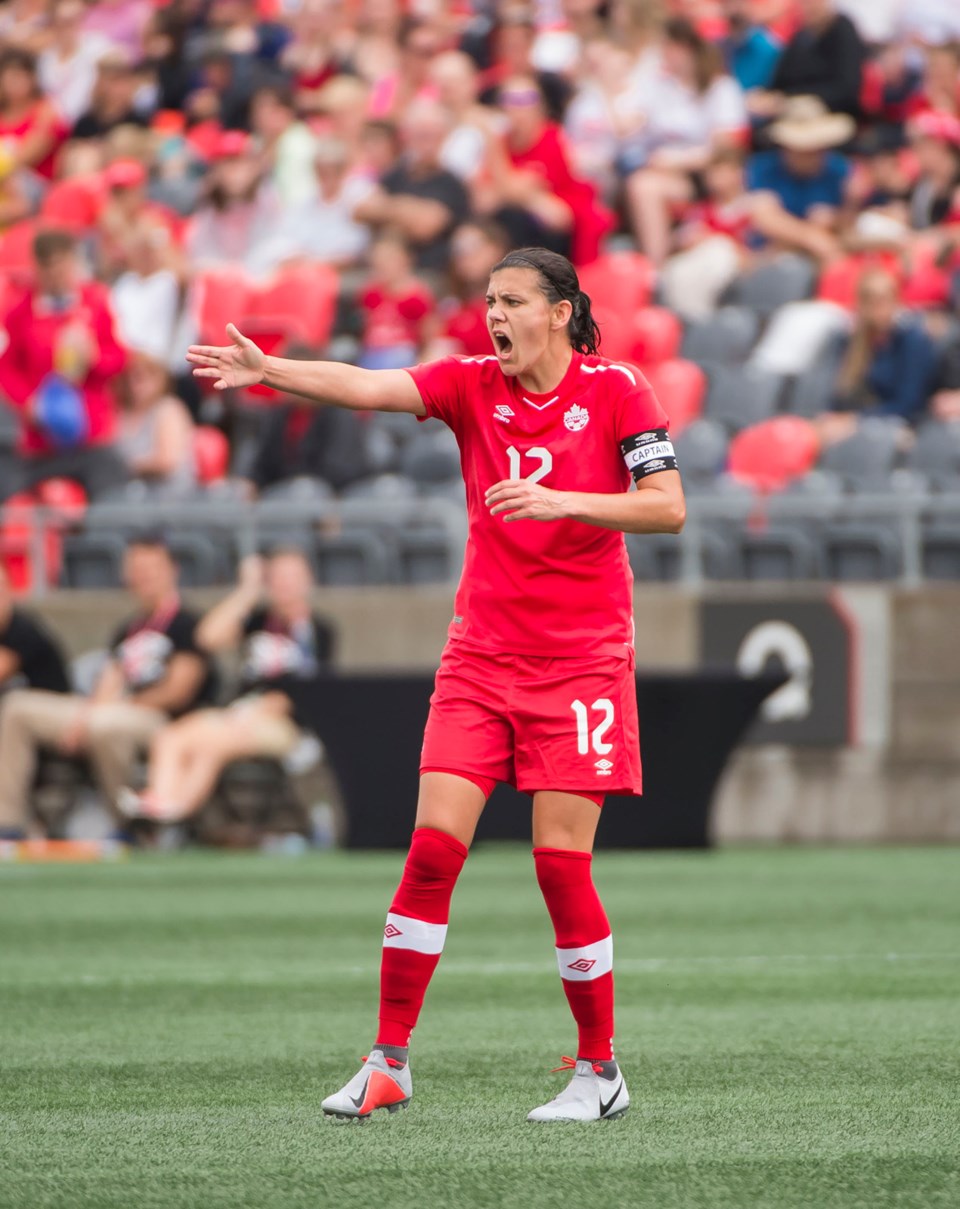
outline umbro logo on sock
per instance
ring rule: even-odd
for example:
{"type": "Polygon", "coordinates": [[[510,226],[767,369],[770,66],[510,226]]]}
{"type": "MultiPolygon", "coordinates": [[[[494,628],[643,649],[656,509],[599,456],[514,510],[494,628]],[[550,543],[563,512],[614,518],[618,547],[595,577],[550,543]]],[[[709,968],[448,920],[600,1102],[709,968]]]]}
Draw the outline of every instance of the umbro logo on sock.
{"type": "Polygon", "coordinates": [[[402,930],[396,927],[392,922],[388,922],[384,929],[384,936],[388,938],[393,938],[402,935],[402,930]]]}

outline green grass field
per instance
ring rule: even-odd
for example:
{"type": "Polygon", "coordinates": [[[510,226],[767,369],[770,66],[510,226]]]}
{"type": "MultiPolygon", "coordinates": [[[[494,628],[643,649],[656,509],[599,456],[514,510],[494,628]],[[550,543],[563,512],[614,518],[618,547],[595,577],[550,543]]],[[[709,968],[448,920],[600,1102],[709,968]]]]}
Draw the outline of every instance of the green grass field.
{"type": "Polygon", "coordinates": [[[408,1112],[343,1126],[321,1118],[319,1100],[351,1075],[373,1037],[380,930],[401,856],[325,854],[298,859],[201,853],[142,857],[111,867],[0,866],[0,1207],[22,1209],[261,1209],[603,1206],[694,1209],[960,1207],[960,852],[946,849],[732,851],[712,854],[611,854],[598,857],[596,872],[614,924],[618,988],[618,1048],[634,1104],[621,1122],[545,1127],[525,1124],[525,1112],[563,1086],[549,1070],[575,1044],[552,953],[552,940],[527,851],[491,846],[472,855],[457,894],[447,949],[414,1042],[415,1099],[408,1112]]]}

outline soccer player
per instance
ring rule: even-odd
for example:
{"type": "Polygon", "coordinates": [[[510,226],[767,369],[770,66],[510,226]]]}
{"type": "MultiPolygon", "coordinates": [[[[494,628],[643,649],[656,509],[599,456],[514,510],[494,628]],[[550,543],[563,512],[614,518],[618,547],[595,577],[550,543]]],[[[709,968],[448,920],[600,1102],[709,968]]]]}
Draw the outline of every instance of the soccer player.
{"type": "Polygon", "coordinates": [[[486,318],[494,350],[488,356],[443,359],[406,370],[366,370],[337,363],[292,361],[266,356],[231,324],[229,347],[193,346],[188,355],[196,374],[221,390],[263,383],[285,392],[358,410],[401,411],[445,421],[459,438],[470,526],[463,573],[425,729],[416,824],[406,862],[384,929],[378,1034],[360,1072],[321,1106],[329,1116],[365,1118],[377,1108],[406,1106],[413,1092],[407,1045],[445,941],[451,896],[485,803],[498,781],[509,782],[533,798],[534,869],[554,926],[560,977],[578,1029],[577,1061],[564,1060],[573,1077],[556,1098],[528,1114],[533,1121],[610,1119],[624,1115],[630,1100],[612,1049],[614,1011],[612,933],[591,874],[592,846],[605,793],[641,793],[640,754],[634,676],[632,578],[622,534],[680,531],[685,517],[684,497],[664,413],[638,370],[598,356],[599,331],[571,263],[557,254],[531,247],[509,253],[490,273],[486,318]]]}

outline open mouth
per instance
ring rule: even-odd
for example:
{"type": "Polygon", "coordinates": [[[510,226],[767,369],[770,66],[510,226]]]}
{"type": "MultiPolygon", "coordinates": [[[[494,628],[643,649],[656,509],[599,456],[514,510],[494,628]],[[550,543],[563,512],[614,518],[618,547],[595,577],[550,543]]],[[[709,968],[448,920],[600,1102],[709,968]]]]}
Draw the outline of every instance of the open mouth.
{"type": "Polygon", "coordinates": [[[512,342],[508,335],[501,331],[494,331],[492,335],[494,343],[498,356],[502,358],[509,357],[513,347],[512,342]]]}

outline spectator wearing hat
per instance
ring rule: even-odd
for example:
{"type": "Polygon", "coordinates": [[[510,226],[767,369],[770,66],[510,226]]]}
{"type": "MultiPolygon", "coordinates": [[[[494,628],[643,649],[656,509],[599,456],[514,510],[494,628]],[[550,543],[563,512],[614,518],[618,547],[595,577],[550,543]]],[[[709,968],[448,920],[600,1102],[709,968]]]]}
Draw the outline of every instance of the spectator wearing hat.
{"type": "Polygon", "coordinates": [[[0,711],[5,694],[15,688],[28,687],[56,693],[65,693],[70,690],[64,656],[56,639],[43,624],[28,612],[17,607],[5,567],[0,562],[0,711]]]}
{"type": "Polygon", "coordinates": [[[111,279],[128,267],[131,243],[140,235],[152,234],[157,248],[163,250],[166,264],[173,269],[179,266],[178,248],[182,241],[184,224],[180,217],[166,206],[151,200],[148,194],[149,175],[146,166],[137,159],[123,157],[114,161],[103,172],[102,179],[107,191],[105,200],[98,217],[99,242],[98,246],[99,270],[104,277],[111,279]]]}
{"type": "Polygon", "coordinates": [[[343,142],[331,135],[316,140],[313,146],[314,193],[307,201],[288,210],[284,222],[293,254],[337,266],[347,266],[359,262],[371,240],[369,228],[355,218],[357,208],[374,188],[372,182],[362,175],[350,172],[350,148],[343,142]]]}
{"type": "Polygon", "coordinates": [[[136,612],[115,630],[109,645],[109,656],[90,697],[30,689],[16,690],[8,696],[0,713],[0,831],[7,839],[22,835],[28,827],[29,791],[40,746],[54,746],[66,754],[86,754],[109,807],[114,808],[121,788],[129,782],[135,756],[169,720],[211,700],[215,685],[210,660],[197,646],[194,636],[197,618],[182,606],[177,589],[177,567],[162,538],[146,534],[131,541],[124,560],[124,579],[136,605],[136,612]]]}
{"type": "Polygon", "coordinates": [[[43,230],[34,237],[35,283],[13,306],[6,319],[7,344],[0,356],[0,391],[20,415],[21,428],[17,451],[0,459],[0,498],[6,498],[47,478],[62,476],[80,481],[92,498],[125,481],[127,469],[111,444],[115,438],[116,414],[110,386],[126,360],[116,337],[105,288],[97,282],[82,280],[75,239],[65,231],[43,230]]]}
{"type": "Polygon", "coordinates": [[[442,270],[448,261],[449,237],[453,229],[469,213],[469,200],[462,182],[441,164],[442,149],[451,129],[449,115],[436,102],[416,101],[407,110],[401,123],[402,157],[400,163],[382,177],[379,186],[357,207],[356,218],[377,228],[389,225],[397,229],[410,241],[415,253],[417,268],[442,270]]]}
{"type": "Polygon", "coordinates": [[[36,57],[27,50],[16,47],[10,47],[0,52],[0,140],[8,163],[6,168],[29,170],[48,180],[53,177],[55,156],[66,135],[66,128],[51,102],[44,94],[39,78],[36,57]]]}
{"type": "Polygon", "coordinates": [[[116,448],[125,461],[131,478],[138,480],[148,489],[151,498],[183,498],[193,493],[197,482],[194,449],[194,423],[186,406],[173,391],[169,371],[165,362],[144,351],[130,353],[127,364],[119,379],[117,391],[120,407],[116,448]]]}
{"type": "Polygon", "coordinates": [[[205,199],[187,225],[185,244],[188,260],[195,268],[224,265],[241,266],[252,276],[259,277],[271,272],[280,261],[289,255],[290,241],[282,226],[282,212],[276,192],[266,177],[263,162],[256,152],[249,136],[241,131],[224,131],[218,137],[213,148],[205,185],[205,199]]]}
{"type": "Polygon", "coordinates": [[[817,97],[797,97],[790,100],[781,118],[771,125],[769,134],[777,149],[758,153],[747,164],[747,185],[757,198],[752,218],[757,229],[771,243],[827,260],[837,253],[836,232],[850,170],[847,158],[833,149],[848,143],[856,128],[850,115],[829,112],[817,97]]]}
{"type": "Polygon", "coordinates": [[[127,53],[115,47],[100,57],[97,66],[97,75],[88,107],[73,125],[72,137],[76,139],[100,139],[122,125],[147,126],[147,118],[136,106],[136,96],[140,83],[136,69],[127,53]]]}
{"type": "Polygon", "coordinates": [[[861,110],[861,94],[866,47],[856,27],[849,17],[837,11],[835,0],[798,0],[802,23],[784,48],[768,90],[755,90],[750,97],[750,111],[759,118],[773,118],[783,113],[788,98],[795,96],[816,96],[830,112],[859,117],[861,110]]]}

